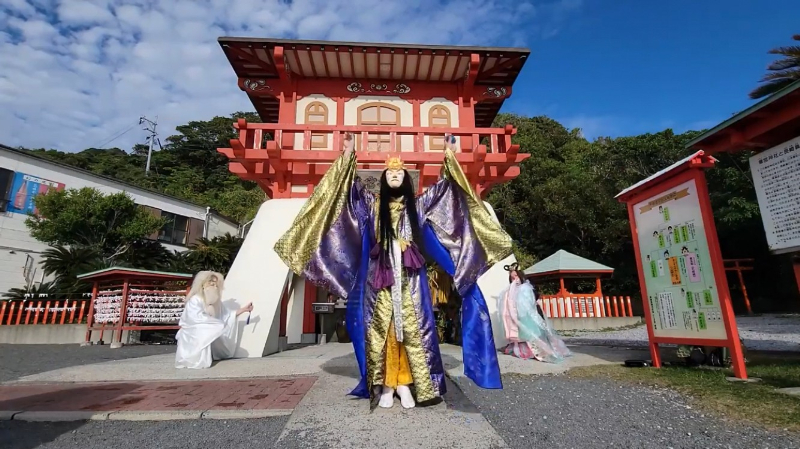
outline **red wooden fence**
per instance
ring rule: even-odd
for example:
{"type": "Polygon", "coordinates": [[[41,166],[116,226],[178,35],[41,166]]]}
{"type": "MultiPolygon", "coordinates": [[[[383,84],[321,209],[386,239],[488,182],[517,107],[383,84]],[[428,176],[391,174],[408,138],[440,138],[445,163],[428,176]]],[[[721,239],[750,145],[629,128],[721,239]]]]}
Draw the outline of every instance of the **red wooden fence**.
{"type": "Polygon", "coordinates": [[[569,297],[560,297],[556,295],[541,295],[541,306],[546,316],[550,318],[582,318],[595,317],[599,318],[612,317],[632,317],[633,315],[630,296],[608,296],[604,297],[587,295],[577,295],[569,297]]]}
{"type": "Polygon", "coordinates": [[[25,325],[48,324],[77,324],[84,323],[87,316],[91,300],[87,299],[65,300],[12,300],[0,301],[0,325],[25,325]]]}

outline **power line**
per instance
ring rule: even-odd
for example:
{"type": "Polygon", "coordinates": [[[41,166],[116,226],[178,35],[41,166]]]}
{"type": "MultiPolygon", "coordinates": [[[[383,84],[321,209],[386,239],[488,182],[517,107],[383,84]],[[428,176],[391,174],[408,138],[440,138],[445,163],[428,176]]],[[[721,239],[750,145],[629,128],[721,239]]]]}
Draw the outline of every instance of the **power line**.
{"type": "Polygon", "coordinates": [[[102,144],[98,145],[94,145],[88,148],[92,148],[103,149],[107,145],[117,139],[121,137],[128,132],[134,128],[136,125],[135,123],[122,131],[112,135],[112,137],[106,139],[102,144]]]}

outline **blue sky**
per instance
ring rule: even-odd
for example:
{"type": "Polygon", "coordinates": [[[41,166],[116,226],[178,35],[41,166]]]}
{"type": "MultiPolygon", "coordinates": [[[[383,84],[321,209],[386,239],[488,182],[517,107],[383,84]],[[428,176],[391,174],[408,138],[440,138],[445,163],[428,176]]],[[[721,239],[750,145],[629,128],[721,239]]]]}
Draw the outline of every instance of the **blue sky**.
{"type": "Polygon", "coordinates": [[[800,33],[800,1],[776,0],[761,2],[742,0],[670,1],[597,0],[583,2],[581,10],[567,20],[557,34],[546,39],[530,38],[526,42],[533,53],[515,86],[513,97],[505,104],[504,111],[526,114],[546,114],[571,127],[583,127],[586,137],[629,135],[672,128],[678,131],[711,127],[754,103],[747,95],[756,86],[766,67],[776,57],[766,53],[770,48],[792,44],[791,35],[800,33]]]}
{"type": "Polygon", "coordinates": [[[215,40],[221,35],[382,42],[529,47],[533,52],[504,110],[529,115],[549,115],[571,128],[581,128],[588,138],[655,132],[671,127],[678,131],[710,127],[753,103],[747,97],[773,58],[765,52],[773,47],[791,44],[791,35],[799,33],[800,1],[710,0],[701,1],[599,0],[379,0],[177,0],[1,0],[0,13],[0,143],[75,151],[90,147],[129,149],[146,138],[137,123],[140,116],[158,117],[162,138],[173,133],[176,125],[252,108],[245,94],[238,89],[234,73],[215,40]]]}

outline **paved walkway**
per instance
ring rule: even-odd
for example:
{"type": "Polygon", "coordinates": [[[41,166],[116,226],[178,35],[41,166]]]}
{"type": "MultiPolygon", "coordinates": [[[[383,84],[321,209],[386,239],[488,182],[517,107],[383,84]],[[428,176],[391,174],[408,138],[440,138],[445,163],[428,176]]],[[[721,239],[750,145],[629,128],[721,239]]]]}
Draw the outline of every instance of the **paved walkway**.
{"type": "MultiPolygon", "coordinates": [[[[159,447],[172,448],[217,447],[278,447],[283,449],[346,448],[455,448],[464,449],[549,447],[554,448],[660,447],[709,448],[798,447],[796,436],[779,435],[744,426],[737,426],[693,412],[677,393],[646,387],[632,387],[595,379],[573,379],[567,376],[504,376],[504,390],[481,390],[463,376],[460,348],[442,345],[442,355],[449,376],[447,393],[439,404],[407,410],[400,408],[370,410],[368,401],[348,398],[346,394],[357,382],[358,373],[350,344],[330,344],[289,351],[263,358],[223,361],[206,370],[174,370],[173,355],[154,351],[156,355],[80,365],[58,364],[59,369],[26,369],[0,385],[0,437],[0,447],[12,449],[71,449],[159,447]],[[619,433],[621,427],[632,431],[619,433]],[[34,422],[57,420],[70,422],[34,422]]],[[[498,356],[503,374],[558,374],[571,367],[613,363],[647,356],[647,351],[579,346],[573,348],[575,355],[559,366],[498,356]]],[[[68,348],[62,357],[74,357],[78,350],[107,350],[108,357],[125,358],[125,351],[137,348],[68,348]]]]}
{"type": "MultiPolygon", "coordinates": [[[[397,403],[393,409],[371,409],[368,401],[349,398],[345,395],[357,384],[358,372],[350,344],[330,344],[306,347],[261,358],[222,361],[206,370],[178,370],[173,367],[174,354],[163,354],[67,367],[28,375],[0,384],[0,419],[19,421],[38,421],[113,420],[117,421],[258,418],[280,415],[290,415],[278,439],[278,448],[324,448],[397,447],[399,443],[408,448],[450,447],[483,449],[507,447],[504,440],[457,386],[458,382],[465,382],[460,347],[442,345],[442,356],[448,374],[456,383],[448,381],[448,392],[439,403],[406,411],[397,403]]],[[[561,365],[538,363],[500,355],[501,371],[506,374],[557,374],[572,367],[621,362],[627,358],[643,356],[641,350],[601,348],[576,348],[576,355],[561,365]]]]}
{"type": "Polygon", "coordinates": [[[52,421],[90,419],[171,419],[257,417],[290,414],[314,383],[317,377],[300,377],[292,379],[259,379],[237,380],[149,382],[133,382],[22,384],[0,386],[0,409],[7,419],[52,421]]]}

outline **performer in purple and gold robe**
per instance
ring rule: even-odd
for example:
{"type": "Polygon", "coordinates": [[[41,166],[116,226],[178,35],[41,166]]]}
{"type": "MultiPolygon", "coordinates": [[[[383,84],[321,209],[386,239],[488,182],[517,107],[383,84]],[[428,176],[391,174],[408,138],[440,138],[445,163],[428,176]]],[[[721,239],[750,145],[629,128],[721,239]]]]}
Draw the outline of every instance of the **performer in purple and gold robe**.
{"type": "Polygon", "coordinates": [[[399,158],[390,159],[380,179],[380,193],[377,197],[364,186],[357,174],[352,134],[344,138],[345,151],[332,165],[296,218],[291,228],[275,245],[275,251],[293,272],[340,297],[347,298],[346,322],[360,370],[361,381],[350,394],[367,399],[378,393],[380,407],[391,407],[396,393],[405,409],[445,394],[445,379],[425,265],[434,263],[450,275],[462,301],[463,362],[466,375],[482,388],[502,388],[488,308],[476,281],[487,269],[511,254],[511,239],[495,220],[469,184],[454,154],[455,138],[448,135],[441,179],[417,198],[409,175],[399,158]]]}

